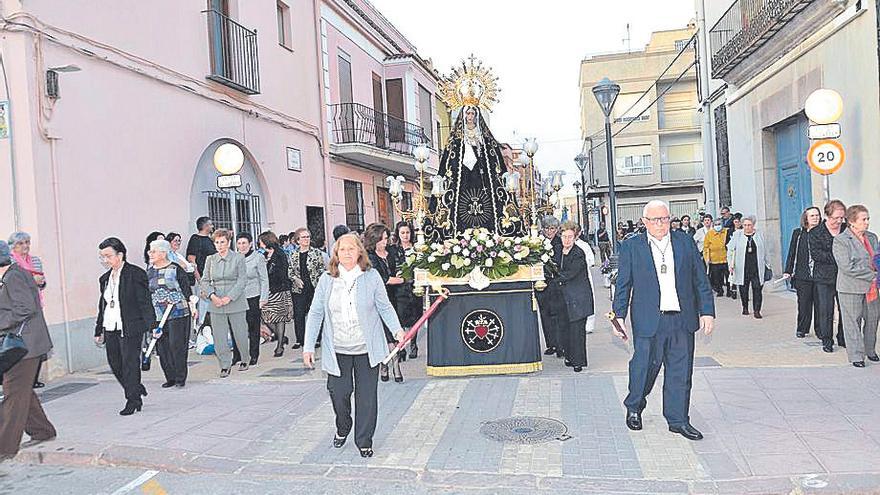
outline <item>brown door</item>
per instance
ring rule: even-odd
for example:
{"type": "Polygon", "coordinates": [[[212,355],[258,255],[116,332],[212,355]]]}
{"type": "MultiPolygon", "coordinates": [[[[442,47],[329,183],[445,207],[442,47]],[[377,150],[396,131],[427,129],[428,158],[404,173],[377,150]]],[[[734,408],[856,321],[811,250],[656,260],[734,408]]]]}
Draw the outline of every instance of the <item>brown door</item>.
{"type": "Polygon", "coordinates": [[[378,74],[372,73],[373,90],[374,130],[376,146],[382,148],[386,147],[385,139],[386,135],[385,128],[384,102],[382,84],[382,79],[378,74]]]}
{"type": "Polygon", "coordinates": [[[395,142],[405,142],[404,100],[402,79],[388,79],[386,82],[386,88],[388,112],[389,120],[388,124],[390,141],[395,142]]]}
{"type": "Polygon", "coordinates": [[[393,220],[392,202],[390,193],[388,189],[383,187],[377,187],[377,213],[378,221],[391,229],[394,225],[393,220]]]}

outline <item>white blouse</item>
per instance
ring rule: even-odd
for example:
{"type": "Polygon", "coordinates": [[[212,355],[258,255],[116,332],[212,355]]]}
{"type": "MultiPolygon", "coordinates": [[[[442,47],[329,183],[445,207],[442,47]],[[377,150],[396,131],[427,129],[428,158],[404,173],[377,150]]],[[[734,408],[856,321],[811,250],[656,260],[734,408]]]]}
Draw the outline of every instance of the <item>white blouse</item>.
{"type": "Polygon", "coordinates": [[[121,330],[123,325],[121,315],[121,304],[119,298],[119,281],[121,277],[121,266],[118,274],[117,272],[115,281],[112,270],[103,294],[105,304],[103,314],[103,326],[105,331],[114,331],[121,330]]]}
{"type": "Polygon", "coordinates": [[[337,353],[353,355],[366,353],[366,341],[358,319],[356,300],[356,292],[357,280],[363,273],[359,266],[347,271],[341,264],[339,267],[340,275],[334,279],[329,300],[329,307],[333,331],[333,343],[334,349],[337,353]]]}

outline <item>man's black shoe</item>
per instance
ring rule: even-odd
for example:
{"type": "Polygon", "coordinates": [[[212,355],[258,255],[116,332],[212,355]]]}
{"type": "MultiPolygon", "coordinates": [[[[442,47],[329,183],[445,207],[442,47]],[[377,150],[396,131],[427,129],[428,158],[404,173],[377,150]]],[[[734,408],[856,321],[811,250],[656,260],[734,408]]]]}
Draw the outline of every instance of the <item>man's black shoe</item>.
{"type": "Polygon", "coordinates": [[[631,430],[636,431],[642,430],[642,421],[641,414],[638,412],[628,411],[626,417],[626,423],[627,427],[631,430]]]}
{"type": "Polygon", "coordinates": [[[686,424],[681,426],[670,426],[669,429],[670,432],[677,433],[690,440],[694,441],[703,439],[703,436],[701,432],[689,424],[686,424]]]}

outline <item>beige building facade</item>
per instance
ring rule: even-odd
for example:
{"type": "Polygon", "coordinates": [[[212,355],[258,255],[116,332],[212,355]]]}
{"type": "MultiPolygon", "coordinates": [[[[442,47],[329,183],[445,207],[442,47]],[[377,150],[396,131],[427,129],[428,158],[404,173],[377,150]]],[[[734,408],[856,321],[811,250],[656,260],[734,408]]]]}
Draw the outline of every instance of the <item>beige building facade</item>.
{"type": "Polygon", "coordinates": [[[654,32],[644,50],[591,56],[581,62],[580,79],[581,129],[590,162],[586,175],[589,188],[588,197],[593,204],[608,205],[608,180],[603,114],[591,89],[605,76],[620,85],[621,90],[612,112],[612,132],[620,134],[612,138],[618,221],[637,221],[645,204],[652,199],[661,199],[670,203],[673,216],[696,215],[704,205],[702,151],[694,45],[691,40],[696,28],[691,25],[682,29],[654,32]]]}

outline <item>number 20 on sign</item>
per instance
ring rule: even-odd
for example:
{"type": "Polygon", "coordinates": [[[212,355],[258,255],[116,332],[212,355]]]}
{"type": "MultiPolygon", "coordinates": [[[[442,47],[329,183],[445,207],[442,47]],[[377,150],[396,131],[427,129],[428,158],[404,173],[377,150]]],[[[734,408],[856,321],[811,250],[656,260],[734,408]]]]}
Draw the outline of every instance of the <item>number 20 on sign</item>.
{"type": "Polygon", "coordinates": [[[829,175],[834,173],[840,169],[845,160],[845,153],[843,147],[838,141],[828,139],[814,142],[811,146],[808,152],[808,163],[814,172],[823,175],[829,175]]]}

